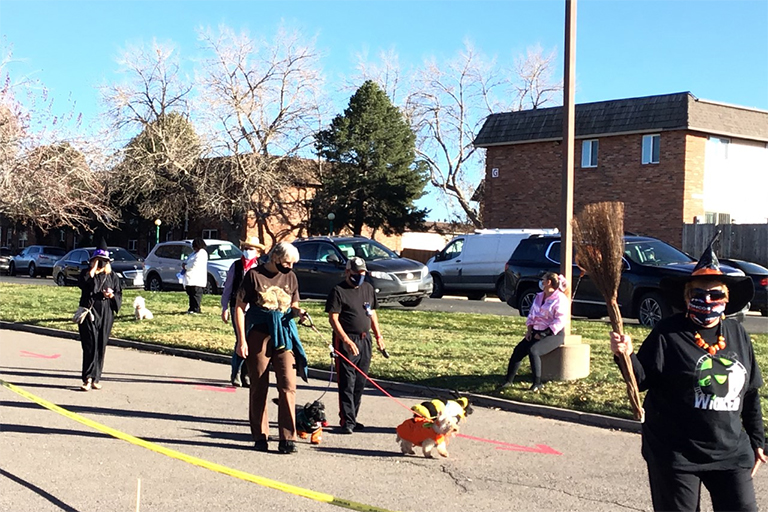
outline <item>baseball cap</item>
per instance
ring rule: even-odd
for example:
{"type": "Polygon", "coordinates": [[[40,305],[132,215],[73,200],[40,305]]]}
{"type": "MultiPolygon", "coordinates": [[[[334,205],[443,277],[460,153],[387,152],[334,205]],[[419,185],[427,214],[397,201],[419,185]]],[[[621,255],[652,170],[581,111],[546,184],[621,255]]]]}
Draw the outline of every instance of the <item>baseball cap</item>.
{"type": "Polygon", "coordinates": [[[348,260],[346,264],[346,268],[355,272],[367,271],[367,267],[365,262],[362,258],[358,257],[353,257],[348,260]]]}

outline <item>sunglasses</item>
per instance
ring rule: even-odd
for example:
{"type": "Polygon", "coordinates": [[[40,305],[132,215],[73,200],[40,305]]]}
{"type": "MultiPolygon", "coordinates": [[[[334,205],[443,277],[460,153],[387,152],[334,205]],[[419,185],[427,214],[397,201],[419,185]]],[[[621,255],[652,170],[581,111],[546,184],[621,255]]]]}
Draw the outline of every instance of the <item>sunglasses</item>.
{"type": "Polygon", "coordinates": [[[695,298],[712,301],[717,301],[725,299],[727,295],[725,291],[716,289],[710,290],[703,289],[699,288],[694,288],[691,292],[691,296],[695,298]]]}

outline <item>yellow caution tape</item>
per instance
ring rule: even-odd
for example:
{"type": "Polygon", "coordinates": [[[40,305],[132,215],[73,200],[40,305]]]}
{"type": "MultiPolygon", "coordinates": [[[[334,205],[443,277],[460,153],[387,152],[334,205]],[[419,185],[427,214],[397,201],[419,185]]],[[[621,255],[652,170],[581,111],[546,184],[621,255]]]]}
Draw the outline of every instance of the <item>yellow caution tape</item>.
{"type": "Polygon", "coordinates": [[[34,395],[19,387],[0,379],[0,384],[21,396],[41,406],[103,433],[175,459],[263,486],[310,499],[361,512],[391,512],[389,510],[336,497],[332,495],[298,487],[267,478],[254,475],[224,466],[182,453],[122,432],[79,415],[34,395]]]}

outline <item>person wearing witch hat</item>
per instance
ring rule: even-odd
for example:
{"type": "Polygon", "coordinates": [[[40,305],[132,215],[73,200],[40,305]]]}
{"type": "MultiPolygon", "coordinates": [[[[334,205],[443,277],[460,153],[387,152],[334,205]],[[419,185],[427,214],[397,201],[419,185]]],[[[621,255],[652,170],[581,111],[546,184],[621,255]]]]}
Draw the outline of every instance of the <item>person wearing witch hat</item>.
{"type": "Polygon", "coordinates": [[[79,277],[79,285],[81,292],[79,304],[80,308],[87,308],[90,312],[78,326],[83,353],[82,372],[83,383],[81,387],[83,391],[97,390],[102,388],[100,381],[104,362],[106,346],[111,333],[115,314],[119,311],[122,301],[122,293],[120,281],[116,274],[112,271],[110,254],[106,243],[103,238],[91,255],[89,267],[83,270],[79,277]]]}
{"type": "Polygon", "coordinates": [[[676,308],[684,311],[659,321],[635,355],[630,336],[611,333],[611,348],[615,355],[629,354],[640,391],[648,390],[644,401],[645,419],[642,425],[642,454],[647,464],[652,501],[655,510],[698,510],[701,484],[708,489],[714,510],[742,511],[757,510],[753,478],[761,464],[768,462],[765,452],[765,435],[758,389],[763,384],[750,337],[739,322],[725,316],[742,310],[752,298],[755,289],[749,277],[723,274],[713,248],[715,236],[690,275],[666,278],[661,281],[661,289],[676,308]]]}
{"type": "MultiPolygon", "coordinates": [[[[258,259],[266,249],[257,236],[251,236],[241,241],[242,257],[233,262],[227,273],[221,299],[222,319],[226,324],[233,318],[237,300],[237,294],[245,274],[253,267],[258,266],[258,259]]],[[[236,339],[231,362],[231,372],[230,383],[236,387],[250,387],[247,366],[244,359],[237,354],[237,348],[238,340],[236,327],[232,321],[235,332],[236,339]]]]}

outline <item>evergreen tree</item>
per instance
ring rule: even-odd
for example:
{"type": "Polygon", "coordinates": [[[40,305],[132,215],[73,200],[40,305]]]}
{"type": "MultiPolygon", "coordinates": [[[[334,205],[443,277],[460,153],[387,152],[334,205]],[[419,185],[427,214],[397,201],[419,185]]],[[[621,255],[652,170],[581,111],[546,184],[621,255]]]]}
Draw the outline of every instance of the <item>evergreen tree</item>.
{"type": "Polygon", "coordinates": [[[387,234],[401,233],[410,228],[418,228],[424,221],[428,210],[415,208],[414,202],[423,195],[428,176],[426,165],[415,160],[415,136],[400,112],[391,102],[383,90],[374,81],[366,81],[351,98],[343,114],[334,118],[329,129],[321,131],[316,135],[316,147],[320,156],[328,162],[327,171],[322,178],[322,186],[314,200],[312,224],[315,232],[325,232],[327,214],[334,212],[338,227],[347,226],[358,236],[364,225],[387,234]]]}

